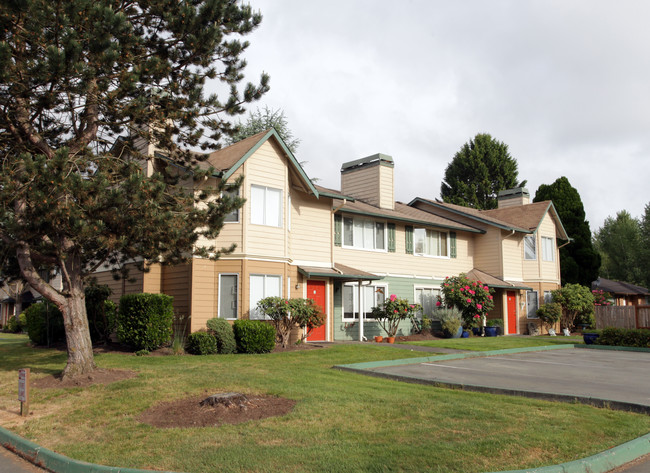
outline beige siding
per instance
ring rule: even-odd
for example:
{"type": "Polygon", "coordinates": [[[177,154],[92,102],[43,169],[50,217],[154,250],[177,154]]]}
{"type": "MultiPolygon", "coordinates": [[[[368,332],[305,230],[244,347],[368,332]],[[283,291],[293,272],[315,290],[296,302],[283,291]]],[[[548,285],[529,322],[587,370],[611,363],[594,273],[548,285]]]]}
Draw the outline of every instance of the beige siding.
{"type": "Polygon", "coordinates": [[[285,298],[287,294],[287,278],[291,273],[287,264],[270,262],[244,260],[240,288],[242,300],[241,309],[242,318],[247,319],[250,317],[250,274],[269,275],[278,275],[282,277],[281,286],[282,289],[281,294],[285,298]]]}
{"type": "Polygon", "coordinates": [[[292,260],[327,263],[331,262],[332,231],[331,200],[322,198],[319,200],[314,197],[294,190],[291,195],[291,229],[289,233],[289,255],[292,260]]]}
{"type": "Polygon", "coordinates": [[[190,302],[191,264],[187,264],[172,266],[163,266],[162,271],[162,292],[175,298],[173,302],[175,312],[177,316],[190,316],[190,302]]]}
{"type": "Polygon", "coordinates": [[[503,269],[502,274],[496,274],[498,277],[502,275],[503,279],[510,281],[521,281],[523,277],[522,266],[523,244],[523,235],[520,233],[513,234],[502,230],[501,233],[502,241],[503,269]]]}
{"type": "Polygon", "coordinates": [[[550,215],[546,214],[535,234],[537,249],[537,256],[536,260],[524,260],[522,247],[523,273],[525,281],[538,281],[559,282],[559,252],[557,248],[556,231],[554,222],[550,215]],[[542,237],[546,237],[553,238],[554,244],[554,261],[544,261],[542,250],[542,237]]]}
{"type": "Polygon", "coordinates": [[[244,163],[246,179],[244,189],[248,202],[245,206],[244,219],[244,252],[249,255],[263,255],[267,257],[276,257],[283,258],[287,256],[287,236],[286,238],[288,176],[287,161],[280,153],[280,149],[274,144],[267,141],[244,163]],[[282,190],[282,227],[278,228],[271,226],[251,224],[250,203],[251,185],[258,185],[282,190]]]}
{"type": "Polygon", "coordinates": [[[114,303],[119,303],[119,298],[123,295],[140,293],[144,292],[143,287],[144,274],[136,268],[134,264],[126,265],[129,269],[129,275],[128,279],[115,280],[111,271],[96,272],[93,275],[99,285],[108,285],[112,292],[110,298],[114,303]]]}
{"type": "Polygon", "coordinates": [[[390,166],[383,166],[379,165],[379,171],[380,183],[378,187],[379,195],[379,207],[393,210],[395,201],[394,194],[394,169],[390,166]]]}
{"type": "Polygon", "coordinates": [[[150,267],[148,272],[143,274],[143,292],[148,293],[160,293],[162,289],[162,268],[160,264],[155,264],[150,267]]]}
{"type": "Polygon", "coordinates": [[[345,195],[349,195],[364,201],[373,205],[379,206],[379,197],[378,193],[379,183],[379,175],[381,166],[377,165],[363,167],[349,172],[345,172],[341,174],[341,190],[345,195]]]}
{"type": "Polygon", "coordinates": [[[457,258],[432,257],[411,255],[406,253],[405,242],[405,226],[397,223],[396,228],[396,252],[371,251],[340,247],[335,247],[334,256],[335,262],[373,273],[434,278],[442,278],[470,271],[474,266],[474,259],[472,251],[472,235],[457,231],[457,258]]]}
{"type": "Polygon", "coordinates": [[[206,326],[207,320],[217,315],[216,301],[215,262],[207,259],[194,258],[192,262],[191,280],[191,332],[195,331],[206,326]]]}
{"type": "Polygon", "coordinates": [[[490,226],[485,234],[476,235],[474,239],[474,259],[475,267],[480,270],[497,277],[502,276],[503,272],[501,249],[501,230],[490,226]]]}

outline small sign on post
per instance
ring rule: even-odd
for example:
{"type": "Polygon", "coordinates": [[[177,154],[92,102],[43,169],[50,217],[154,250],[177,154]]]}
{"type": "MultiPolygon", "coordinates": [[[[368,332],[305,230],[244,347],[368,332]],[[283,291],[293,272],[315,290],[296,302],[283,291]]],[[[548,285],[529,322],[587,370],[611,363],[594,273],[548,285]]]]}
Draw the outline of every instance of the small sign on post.
{"type": "Polygon", "coordinates": [[[29,412],[29,402],[30,368],[20,369],[19,372],[18,399],[21,403],[21,416],[27,416],[29,412]]]}

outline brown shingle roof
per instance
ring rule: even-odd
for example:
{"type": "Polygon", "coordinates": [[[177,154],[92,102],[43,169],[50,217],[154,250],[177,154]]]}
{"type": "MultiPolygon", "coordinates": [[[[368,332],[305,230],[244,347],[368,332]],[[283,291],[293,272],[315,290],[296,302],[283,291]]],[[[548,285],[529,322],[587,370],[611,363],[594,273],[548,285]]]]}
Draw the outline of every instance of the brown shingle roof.
{"type": "Polygon", "coordinates": [[[228,170],[237,163],[240,158],[241,158],[257,144],[261,138],[267,134],[269,130],[265,130],[265,131],[258,133],[224,148],[210,153],[207,159],[202,166],[207,169],[211,165],[216,171],[224,171],[228,170]]]}
{"type": "Polygon", "coordinates": [[[592,290],[599,289],[613,294],[634,295],[649,295],[650,293],[647,288],[634,285],[629,283],[611,280],[599,277],[597,281],[592,282],[592,290]]]}
{"type": "Polygon", "coordinates": [[[396,201],[394,210],[377,207],[357,199],[355,202],[349,202],[340,210],[343,212],[354,213],[385,218],[394,220],[398,220],[451,229],[460,230],[476,233],[483,233],[483,231],[471,226],[412,207],[396,201]]]}
{"type": "Polygon", "coordinates": [[[487,210],[481,211],[482,214],[510,224],[519,227],[526,229],[533,232],[539,225],[547,211],[551,202],[549,201],[540,202],[521,205],[499,209],[487,210]]]}

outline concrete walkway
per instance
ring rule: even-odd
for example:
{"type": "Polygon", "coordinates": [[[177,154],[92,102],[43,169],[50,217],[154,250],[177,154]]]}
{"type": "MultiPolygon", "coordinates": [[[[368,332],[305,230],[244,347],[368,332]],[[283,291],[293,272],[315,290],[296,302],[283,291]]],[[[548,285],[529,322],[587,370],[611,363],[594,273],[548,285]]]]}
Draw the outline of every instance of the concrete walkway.
{"type": "Polygon", "coordinates": [[[45,473],[45,470],[37,467],[4,448],[5,447],[0,447],[0,473],[45,473]]]}

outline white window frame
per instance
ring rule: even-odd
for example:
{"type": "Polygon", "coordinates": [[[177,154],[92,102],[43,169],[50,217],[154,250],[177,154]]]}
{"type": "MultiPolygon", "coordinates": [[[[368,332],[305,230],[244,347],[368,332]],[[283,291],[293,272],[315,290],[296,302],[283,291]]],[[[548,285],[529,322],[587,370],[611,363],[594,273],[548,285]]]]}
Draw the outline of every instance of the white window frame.
{"type": "MultiPolygon", "coordinates": [[[[440,286],[414,286],[414,300],[416,304],[420,304],[424,311],[424,306],[420,298],[418,298],[418,291],[430,290],[434,292],[434,299],[441,295],[441,290],[440,286]]],[[[430,318],[434,318],[436,314],[435,313],[436,308],[434,301],[434,306],[430,314],[428,314],[430,318]]],[[[417,316],[421,320],[423,311],[418,311],[417,316]]]]}
{"type": "Polygon", "coordinates": [[[544,291],[543,294],[543,300],[544,304],[551,303],[553,302],[552,293],[552,291],[544,291]]]}
{"type": "Polygon", "coordinates": [[[387,226],[385,221],[374,220],[369,218],[353,217],[343,217],[342,233],[342,246],[346,248],[380,252],[387,252],[387,226]],[[383,234],[382,243],[382,248],[377,247],[377,227],[381,225],[383,234]],[[346,231],[346,227],[351,221],[351,234],[346,231]],[[372,247],[366,244],[372,237],[372,247]],[[359,231],[359,227],[361,230],[361,238],[359,243],[359,231]],[[367,235],[366,232],[371,232],[371,235],[367,235]],[[352,243],[348,242],[351,237],[352,243]]]}
{"type": "Polygon", "coordinates": [[[283,289],[282,275],[272,274],[250,274],[249,279],[249,303],[250,301],[249,311],[251,320],[270,320],[269,316],[259,314],[257,308],[257,303],[264,298],[273,296],[282,297],[283,289]],[[262,277],[264,282],[263,294],[256,299],[257,295],[252,292],[253,285],[252,278],[262,277]],[[271,294],[267,285],[267,282],[271,279],[278,279],[279,294],[271,294]]]}
{"type": "Polygon", "coordinates": [[[554,238],[550,237],[545,237],[541,237],[542,243],[542,257],[543,261],[551,262],[555,261],[555,242],[554,238]]]}
{"type": "Polygon", "coordinates": [[[415,228],[413,232],[413,251],[415,256],[421,256],[450,259],[450,240],[449,233],[437,230],[422,228],[415,228]],[[437,242],[435,250],[437,254],[431,252],[432,248],[427,248],[427,241],[433,233],[438,234],[437,242]],[[441,243],[441,236],[444,235],[445,243],[444,248],[445,254],[440,254],[443,247],[441,243]],[[417,250],[419,239],[423,239],[422,244],[423,251],[419,252],[417,250]]]}
{"type": "MultiPolygon", "coordinates": [[[[224,221],[224,223],[240,223],[240,212],[241,208],[237,208],[225,216],[224,221]],[[228,220],[229,217],[234,214],[236,218],[235,220],[228,220]]],[[[222,195],[227,193],[236,197],[239,197],[239,189],[236,189],[232,191],[224,191],[221,193],[222,195]]]]}
{"type": "Polygon", "coordinates": [[[524,260],[531,261],[537,260],[537,246],[536,235],[525,235],[523,241],[524,260]],[[527,250],[527,241],[532,242],[532,246],[533,254],[529,257],[527,250]]]}
{"type": "Polygon", "coordinates": [[[275,188],[253,184],[251,184],[250,207],[250,218],[251,224],[269,226],[278,228],[282,228],[284,218],[283,217],[283,193],[282,189],[275,188]],[[277,214],[277,220],[273,222],[268,210],[272,208],[277,214]],[[271,195],[277,192],[279,200],[271,199],[271,195]],[[261,196],[262,202],[259,202],[258,192],[264,192],[261,196]],[[257,217],[259,210],[264,210],[260,215],[261,219],[257,217]],[[277,203],[277,209],[275,206],[277,203]]]}
{"type": "MultiPolygon", "coordinates": [[[[345,283],[342,288],[342,312],[341,314],[343,322],[355,322],[359,321],[358,283],[345,283]],[[345,296],[344,292],[346,287],[352,288],[353,302],[353,317],[345,317],[345,296]]],[[[365,296],[364,299],[364,303],[362,308],[364,312],[364,320],[369,320],[374,321],[375,319],[367,315],[370,314],[373,307],[377,306],[378,301],[376,292],[379,288],[383,290],[384,300],[389,299],[388,289],[388,285],[384,284],[372,284],[368,285],[362,284],[362,291],[365,292],[366,288],[373,288],[374,300],[373,305],[370,307],[365,307],[365,296]]]]}
{"type": "Polygon", "coordinates": [[[527,315],[527,319],[537,319],[539,318],[536,313],[537,309],[539,309],[539,296],[538,291],[527,291],[526,296],[527,315]],[[531,309],[530,298],[534,293],[535,301],[533,314],[531,317],[531,309]]]}
{"type": "MultiPolygon", "coordinates": [[[[238,309],[240,282],[240,277],[239,273],[219,273],[219,289],[217,305],[217,317],[222,319],[220,312],[221,308],[222,292],[222,284],[221,280],[222,276],[236,276],[236,290],[234,304],[235,302],[235,313],[238,314],[238,309]]],[[[237,320],[237,315],[233,318],[222,318],[225,320],[237,320]]]]}

